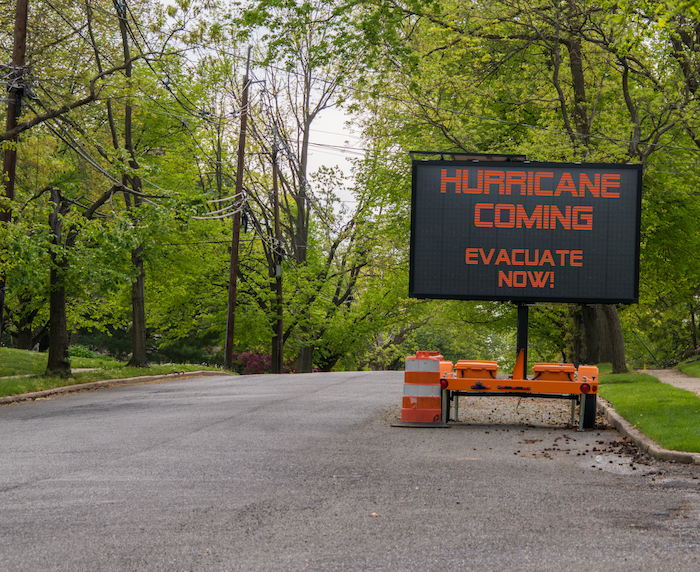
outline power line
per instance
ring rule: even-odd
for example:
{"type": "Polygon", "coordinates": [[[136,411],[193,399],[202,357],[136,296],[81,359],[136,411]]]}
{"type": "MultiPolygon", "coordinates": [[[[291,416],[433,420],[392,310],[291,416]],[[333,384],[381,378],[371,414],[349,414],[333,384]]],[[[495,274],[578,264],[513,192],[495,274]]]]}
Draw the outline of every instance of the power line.
{"type": "MultiPolygon", "coordinates": [[[[465,112],[434,105],[425,105],[426,109],[436,112],[442,112],[463,117],[468,117],[481,121],[485,121],[566,135],[572,135],[623,144],[629,144],[630,139],[626,139],[594,134],[585,134],[518,121],[465,112]]],[[[348,92],[412,106],[417,102],[384,93],[378,94],[369,90],[317,76],[311,75],[310,79],[315,82],[342,88],[348,92]]],[[[131,17],[127,23],[131,37],[142,52],[132,26],[133,25],[146,46],[153,53],[157,53],[152,50],[148,40],[130,6],[124,1],[124,5],[131,17]]],[[[194,103],[185,96],[188,106],[170,87],[166,71],[166,79],[161,82],[181,106],[185,110],[192,115],[197,115],[199,111],[194,103]]],[[[241,60],[245,58],[241,55],[216,46],[196,44],[191,49],[205,49],[213,53],[221,54],[241,60]]],[[[684,150],[697,153],[700,149],[669,144],[648,142],[647,145],[660,149],[667,149],[684,150]]],[[[256,66],[264,65],[269,68],[289,75],[302,76],[300,72],[261,62],[255,62],[256,66]]],[[[48,4],[83,40],[88,41],[53,4],[48,4]]],[[[111,17],[110,13],[96,6],[91,8],[102,12],[111,17]]],[[[147,59],[147,64],[155,74],[159,75],[147,59]]]]}
{"type": "MultiPolygon", "coordinates": [[[[629,144],[631,140],[600,135],[571,132],[565,130],[499,118],[464,112],[444,107],[432,105],[426,105],[422,107],[437,112],[444,112],[459,116],[508,125],[555,133],[568,136],[573,135],[579,137],[584,137],[617,143],[629,144]]],[[[415,101],[410,100],[384,93],[379,93],[365,89],[313,76],[310,79],[316,82],[337,86],[349,92],[369,96],[374,99],[382,99],[411,106],[417,105],[415,101]]],[[[698,148],[656,143],[647,143],[647,145],[662,149],[684,150],[694,152],[700,152],[698,148]]],[[[287,74],[303,77],[302,73],[268,64],[264,64],[267,68],[287,74]]],[[[241,57],[224,50],[218,50],[233,58],[241,57]]]]}

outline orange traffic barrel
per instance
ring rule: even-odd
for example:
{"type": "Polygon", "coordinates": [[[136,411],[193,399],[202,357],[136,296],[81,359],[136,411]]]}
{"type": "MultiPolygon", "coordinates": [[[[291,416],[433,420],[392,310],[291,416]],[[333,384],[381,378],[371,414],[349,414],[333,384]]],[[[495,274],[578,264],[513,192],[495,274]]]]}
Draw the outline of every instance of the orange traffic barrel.
{"type": "Polygon", "coordinates": [[[436,352],[418,351],[415,356],[406,357],[404,392],[401,418],[402,422],[421,423],[440,423],[442,419],[442,408],[440,379],[442,375],[451,369],[452,363],[443,361],[443,357],[436,352]]]}

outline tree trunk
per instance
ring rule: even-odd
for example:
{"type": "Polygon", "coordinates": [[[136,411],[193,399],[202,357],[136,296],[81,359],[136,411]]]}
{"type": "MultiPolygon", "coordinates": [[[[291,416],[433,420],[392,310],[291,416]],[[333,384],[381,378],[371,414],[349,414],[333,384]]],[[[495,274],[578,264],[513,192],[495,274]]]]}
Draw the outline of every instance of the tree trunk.
{"type": "MultiPolygon", "coordinates": [[[[132,261],[137,273],[136,281],[132,285],[132,357],[127,365],[133,367],[148,367],[146,355],[145,294],[145,273],[142,255],[144,245],[140,245],[132,251],[132,261]]],[[[140,167],[134,149],[132,131],[132,116],[133,112],[130,96],[125,99],[124,116],[124,148],[128,153],[128,166],[135,174],[140,167]]],[[[131,62],[126,5],[115,1],[114,4],[119,18],[119,22],[125,66],[125,74],[130,87],[133,69],[131,62]]],[[[141,178],[136,174],[130,175],[125,172],[122,176],[123,185],[141,193],[142,187],[141,178]]],[[[133,221],[137,217],[132,208],[131,200],[126,194],[125,202],[133,221]]],[[[115,125],[110,121],[114,147],[118,147],[115,125]]],[[[139,196],[135,194],[133,207],[136,211],[142,202],[139,196]]]]}
{"type": "Polygon", "coordinates": [[[132,263],[137,270],[137,276],[136,280],[132,285],[132,329],[131,333],[132,341],[132,357],[126,366],[133,367],[148,367],[146,348],[147,334],[146,329],[145,306],[145,272],[142,254],[144,246],[140,246],[132,251],[132,263]]]}
{"type": "Polygon", "coordinates": [[[312,372],[313,368],[313,357],[315,346],[310,344],[302,347],[299,350],[297,358],[297,373],[308,373],[312,372]]]}
{"type": "Polygon", "coordinates": [[[602,363],[612,362],[612,343],[611,334],[607,316],[604,310],[604,305],[598,303],[595,308],[597,319],[599,325],[598,329],[599,359],[602,363]]]}
{"type": "Polygon", "coordinates": [[[278,342],[278,337],[275,333],[272,338],[271,345],[271,373],[282,373],[283,369],[283,364],[279,363],[278,342]]]}
{"type": "MultiPolygon", "coordinates": [[[[604,363],[613,362],[613,356],[615,351],[621,352],[624,357],[624,340],[617,342],[618,346],[617,351],[615,348],[616,343],[611,334],[612,331],[605,305],[597,304],[583,306],[585,344],[586,348],[585,353],[585,362],[591,364],[604,363]]],[[[619,321],[619,317],[615,308],[613,320],[616,324],[621,336],[621,327],[619,321]]]]}
{"type": "Polygon", "coordinates": [[[584,148],[588,149],[590,142],[588,113],[587,112],[587,99],[585,89],[585,80],[582,53],[582,47],[580,38],[571,38],[566,43],[569,54],[570,67],[572,78],[572,83],[574,90],[574,105],[573,114],[574,124],[578,133],[577,137],[580,141],[584,148]]]}
{"type": "Polygon", "coordinates": [[[606,319],[610,337],[611,358],[613,369],[612,373],[626,373],[628,370],[626,365],[624,341],[619,315],[615,305],[603,305],[602,309],[606,319]]]}
{"type": "Polygon", "coordinates": [[[18,322],[17,343],[17,348],[23,350],[31,350],[33,346],[32,343],[32,332],[31,323],[28,317],[21,314],[18,322]]]}
{"type": "Polygon", "coordinates": [[[577,367],[583,363],[585,359],[585,352],[583,335],[583,317],[581,308],[578,308],[571,313],[571,320],[573,324],[572,341],[572,354],[570,361],[577,367]]]}
{"type": "Polygon", "coordinates": [[[611,338],[611,334],[607,316],[604,310],[604,305],[600,304],[596,304],[594,308],[596,315],[596,320],[598,325],[596,333],[598,339],[599,357],[599,362],[605,363],[612,362],[612,346],[613,342],[611,338]]]}
{"type": "Polygon", "coordinates": [[[19,315],[17,331],[17,345],[18,349],[27,350],[31,350],[33,347],[33,330],[32,325],[37,313],[37,311],[27,312],[25,308],[29,301],[26,294],[21,294],[19,297],[19,315]]]}
{"type": "Polygon", "coordinates": [[[601,362],[600,358],[599,343],[599,337],[598,333],[600,329],[598,317],[595,306],[589,305],[584,305],[582,309],[583,313],[585,349],[585,355],[584,362],[591,364],[597,364],[601,362]]]}
{"type": "Polygon", "coordinates": [[[66,290],[62,274],[67,266],[60,261],[55,261],[50,273],[50,319],[48,360],[46,374],[66,377],[71,374],[66,311],[66,290]]]}
{"type": "Polygon", "coordinates": [[[64,377],[70,375],[71,371],[69,352],[66,305],[65,273],[68,267],[68,263],[63,252],[62,237],[62,218],[67,213],[59,189],[51,189],[51,199],[54,204],[54,210],[49,216],[49,223],[53,236],[53,243],[55,247],[51,252],[49,323],[50,322],[48,359],[46,375],[58,375],[64,377]]]}

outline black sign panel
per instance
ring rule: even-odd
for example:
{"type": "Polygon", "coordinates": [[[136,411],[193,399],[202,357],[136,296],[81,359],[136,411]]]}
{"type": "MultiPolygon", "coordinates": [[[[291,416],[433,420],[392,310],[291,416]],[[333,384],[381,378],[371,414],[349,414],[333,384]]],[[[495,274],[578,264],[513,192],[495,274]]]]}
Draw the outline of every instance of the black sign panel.
{"type": "Polygon", "coordinates": [[[618,164],[568,164],[558,163],[413,160],[413,178],[409,296],[420,298],[469,299],[527,301],[558,301],[584,303],[633,303],[638,301],[639,247],[642,169],[640,165],[618,164]]]}

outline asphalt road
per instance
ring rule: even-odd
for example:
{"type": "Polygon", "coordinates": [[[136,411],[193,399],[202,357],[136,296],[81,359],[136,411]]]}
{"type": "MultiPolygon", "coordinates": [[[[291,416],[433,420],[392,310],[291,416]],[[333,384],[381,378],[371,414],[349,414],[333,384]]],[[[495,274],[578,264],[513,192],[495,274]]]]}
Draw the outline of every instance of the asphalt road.
{"type": "Polygon", "coordinates": [[[700,467],[656,462],[647,463],[622,446],[616,432],[602,429],[577,434],[549,415],[507,417],[513,402],[464,406],[459,418],[468,422],[448,429],[409,429],[392,427],[402,395],[402,373],[338,373],[285,376],[211,377],[107,389],[0,407],[0,571],[283,571],[292,570],[339,571],[371,570],[398,571],[700,571],[700,467]]]}

